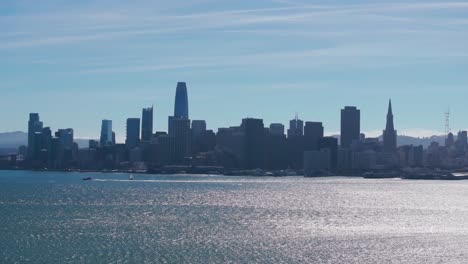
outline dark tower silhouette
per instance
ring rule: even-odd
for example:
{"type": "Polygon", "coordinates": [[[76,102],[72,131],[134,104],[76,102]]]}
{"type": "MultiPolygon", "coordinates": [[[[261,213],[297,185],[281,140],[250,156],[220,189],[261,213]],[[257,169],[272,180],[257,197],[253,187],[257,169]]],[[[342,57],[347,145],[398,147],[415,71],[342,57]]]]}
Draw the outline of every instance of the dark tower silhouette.
{"type": "Polygon", "coordinates": [[[319,140],[323,138],[324,136],[324,128],[322,123],[320,122],[305,122],[304,131],[304,150],[306,151],[319,150],[319,140]]]}
{"type": "Polygon", "coordinates": [[[151,139],[153,132],[153,107],[149,107],[151,108],[144,108],[142,111],[142,123],[141,136],[141,140],[146,142],[151,141],[151,139]]]}
{"type": "Polygon", "coordinates": [[[246,160],[245,168],[248,169],[264,168],[265,162],[265,140],[266,134],[264,126],[262,119],[246,118],[242,120],[241,128],[244,133],[245,139],[244,143],[245,151],[245,162],[246,160]]]}
{"type": "Polygon", "coordinates": [[[189,118],[188,97],[186,83],[184,82],[178,82],[176,90],[175,104],[174,109],[174,117],[177,118],[185,119],[189,119],[189,118]]]}
{"type": "Polygon", "coordinates": [[[37,158],[35,156],[35,151],[33,150],[37,149],[37,144],[39,147],[39,143],[36,139],[35,134],[41,132],[43,128],[43,124],[40,120],[39,115],[38,113],[30,113],[29,117],[28,128],[28,158],[31,159],[37,158]]]}
{"type": "Polygon", "coordinates": [[[341,110],[341,148],[350,148],[353,142],[358,141],[360,137],[360,110],[353,106],[347,106],[341,110]]]}
{"type": "Polygon", "coordinates": [[[126,138],[126,146],[130,149],[137,147],[140,142],[140,119],[138,118],[129,118],[127,119],[126,138]]]}
{"type": "Polygon", "coordinates": [[[384,151],[387,152],[392,152],[396,151],[397,147],[397,132],[394,128],[393,117],[391,100],[389,100],[388,110],[386,122],[386,127],[384,131],[383,132],[383,137],[384,151]]]}

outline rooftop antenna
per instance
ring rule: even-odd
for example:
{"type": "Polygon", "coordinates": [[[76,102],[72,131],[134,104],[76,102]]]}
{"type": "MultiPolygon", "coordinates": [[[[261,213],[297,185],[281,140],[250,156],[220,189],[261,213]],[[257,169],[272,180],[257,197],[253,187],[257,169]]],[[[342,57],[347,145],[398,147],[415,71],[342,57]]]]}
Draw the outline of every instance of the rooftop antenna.
{"type": "Polygon", "coordinates": [[[445,113],[445,136],[448,137],[448,135],[451,131],[450,124],[450,109],[449,107],[445,113]]]}

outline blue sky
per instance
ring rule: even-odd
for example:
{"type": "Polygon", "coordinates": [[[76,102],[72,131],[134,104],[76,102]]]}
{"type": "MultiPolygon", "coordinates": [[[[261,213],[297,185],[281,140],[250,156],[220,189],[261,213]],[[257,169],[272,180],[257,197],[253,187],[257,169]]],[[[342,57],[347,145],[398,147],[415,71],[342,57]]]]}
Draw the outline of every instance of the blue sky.
{"type": "Polygon", "coordinates": [[[187,81],[189,91],[190,115],[192,119],[207,119],[209,129],[239,124],[243,117],[262,117],[267,125],[272,122],[287,123],[297,111],[301,119],[323,122],[327,133],[339,132],[340,107],[354,105],[361,109],[362,129],[372,135],[377,135],[384,126],[388,98],[392,98],[397,129],[403,134],[426,135],[443,132],[445,112],[449,106],[452,112],[451,127],[455,130],[468,128],[468,2],[426,1],[326,1],[296,0],[224,1],[216,0],[126,1],[2,0],[0,4],[0,131],[26,130],[28,112],[39,112],[43,121],[54,129],[73,127],[77,136],[92,138],[99,134],[100,119],[112,119],[119,139],[124,137],[126,117],[140,117],[142,108],[154,104],[156,130],[167,130],[167,116],[172,113],[176,82],[187,81]]]}

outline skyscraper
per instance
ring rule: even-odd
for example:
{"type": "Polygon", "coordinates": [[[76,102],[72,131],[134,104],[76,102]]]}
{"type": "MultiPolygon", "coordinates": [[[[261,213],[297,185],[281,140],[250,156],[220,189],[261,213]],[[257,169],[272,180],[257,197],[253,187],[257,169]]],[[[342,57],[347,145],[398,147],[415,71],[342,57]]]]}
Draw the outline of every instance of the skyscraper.
{"type": "MultiPolygon", "coordinates": [[[[35,139],[36,139],[35,133],[37,133],[41,132],[43,127],[43,123],[41,122],[40,121],[39,114],[37,113],[30,113],[29,117],[28,126],[28,154],[29,158],[34,159],[34,151],[36,147],[35,145],[36,143],[35,139]]],[[[38,145],[41,142],[37,142],[38,145]]]]}
{"type": "Polygon", "coordinates": [[[266,135],[264,125],[262,119],[246,118],[242,120],[241,128],[244,133],[245,137],[245,168],[249,169],[264,168],[265,166],[265,143],[266,135]]]}
{"type": "Polygon", "coordinates": [[[127,148],[131,149],[139,145],[140,139],[140,119],[138,118],[129,118],[127,119],[126,132],[126,144],[127,148]]]}
{"type": "Polygon", "coordinates": [[[319,145],[319,141],[324,135],[324,128],[322,123],[320,122],[306,122],[304,128],[304,144],[305,151],[319,150],[318,145],[319,145]]]}
{"type": "Polygon", "coordinates": [[[101,146],[108,146],[113,144],[112,133],[112,121],[110,120],[102,120],[101,130],[100,141],[101,146]]]}
{"type": "Polygon", "coordinates": [[[389,102],[386,123],[386,127],[384,131],[383,132],[383,139],[384,151],[387,152],[395,152],[397,149],[397,132],[394,128],[393,117],[391,99],[389,102]]]}
{"type": "Polygon", "coordinates": [[[177,118],[170,116],[169,119],[169,136],[175,137],[175,158],[174,162],[178,164],[182,163],[184,161],[184,157],[188,156],[190,153],[191,134],[190,125],[190,120],[185,118],[177,118]]]}
{"type": "Polygon", "coordinates": [[[299,119],[297,113],[294,120],[290,120],[290,126],[288,130],[288,139],[289,137],[298,136],[303,136],[303,128],[304,124],[302,120],[299,119]]]}
{"type": "Polygon", "coordinates": [[[151,108],[144,108],[142,111],[142,123],[141,140],[144,141],[151,141],[151,139],[153,132],[153,107],[149,107],[151,108]]]}
{"type": "Polygon", "coordinates": [[[358,141],[360,137],[360,110],[353,106],[347,106],[341,110],[341,148],[350,148],[353,142],[358,141]]]}
{"type": "Polygon", "coordinates": [[[206,121],[204,120],[192,120],[192,132],[193,136],[197,137],[202,134],[202,133],[206,131],[206,121]]]}
{"type": "Polygon", "coordinates": [[[73,148],[74,138],[74,133],[73,129],[69,128],[65,129],[58,129],[58,130],[55,134],[56,137],[59,138],[59,141],[61,148],[66,149],[71,149],[73,148]]]}
{"type": "Polygon", "coordinates": [[[282,136],[284,136],[284,132],[285,128],[283,124],[279,123],[271,123],[270,126],[269,131],[271,135],[282,136]]]}
{"type": "Polygon", "coordinates": [[[176,118],[189,119],[189,118],[188,97],[186,83],[184,82],[178,82],[177,85],[176,89],[176,93],[174,109],[174,117],[176,118]]]}

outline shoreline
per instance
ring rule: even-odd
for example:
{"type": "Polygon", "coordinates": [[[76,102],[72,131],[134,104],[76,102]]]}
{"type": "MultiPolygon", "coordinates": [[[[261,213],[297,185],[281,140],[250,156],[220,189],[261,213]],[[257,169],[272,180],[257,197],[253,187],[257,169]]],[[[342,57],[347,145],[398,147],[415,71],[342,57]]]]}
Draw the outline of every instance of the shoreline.
{"type": "Polygon", "coordinates": [[[19,171],[42,172],[84,173],[123,174],[133,174],[131,173],[146,175],[199,175],[228,176],[226,177],[253,177],[257,178],[268,177],[293,177],[316,178],[339,177],[359,178],[368,179],[391,179],[414,180],[468,180],[468,172],[463,172],[459,173],[453,172],[430,170],[424,172],[410,173],[406,172],[390,171],[374,173],[370,172],[350,173],[347,175],[343,175],[327,173],[321,173],[310,175],[305,175],[302,173],[283,173],[283,174],[260,170],[242,170],[230,171],[222,173],[213,171],[209,172],[197,173],[182,171],[159,171],[137,170],[90,170],[68,169],[36,169],[14,168],[0,168],[0,171],[19,171]]]}

